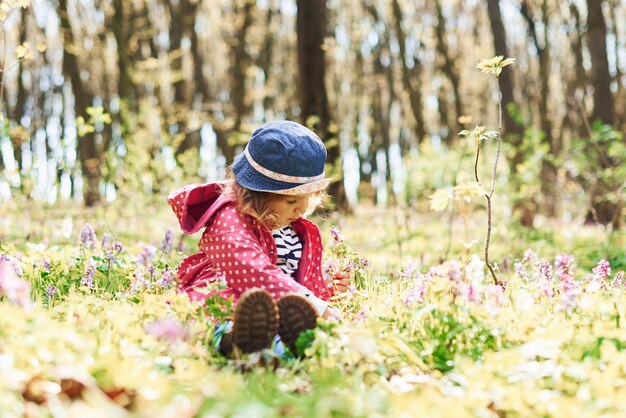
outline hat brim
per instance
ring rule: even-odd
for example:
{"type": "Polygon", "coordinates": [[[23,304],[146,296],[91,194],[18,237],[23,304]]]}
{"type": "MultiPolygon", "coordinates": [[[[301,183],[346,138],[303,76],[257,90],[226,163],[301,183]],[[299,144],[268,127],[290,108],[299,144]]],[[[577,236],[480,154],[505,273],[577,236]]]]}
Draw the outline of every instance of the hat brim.
{"type": "Polygon", "coordinates": [[[250,165],[245,157],[243,153],[236,157],[232,169],[235,175],[237,183],[243,187],[254,191],[274,193],[284,195],[297,195],[317,192],[325,189],[332,181],[331,177],[307,183],[289,183],[268,177],[257,171],[250,165]]]}

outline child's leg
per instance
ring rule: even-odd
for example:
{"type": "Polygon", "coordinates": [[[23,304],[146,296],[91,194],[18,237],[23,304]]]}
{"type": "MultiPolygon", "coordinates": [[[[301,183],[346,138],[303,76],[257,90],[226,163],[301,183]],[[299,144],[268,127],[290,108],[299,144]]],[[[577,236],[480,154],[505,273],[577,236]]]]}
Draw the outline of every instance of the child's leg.
{"type": "Polygon", "coordinates": [[[213,335],[212,341],[215,348],[224,355],[228,355],[232,350],[232,339],[232,335],[228,335],[225,340],[224,336],[230,333],[232,329],[234,323],[230,320],[225,320],[227,321],[217,323],[213,335]],[[224,344],[221,343],[224,339],[224,344]],[[227,339],[231,340],[231,341],[226,341],[227,339]]]}

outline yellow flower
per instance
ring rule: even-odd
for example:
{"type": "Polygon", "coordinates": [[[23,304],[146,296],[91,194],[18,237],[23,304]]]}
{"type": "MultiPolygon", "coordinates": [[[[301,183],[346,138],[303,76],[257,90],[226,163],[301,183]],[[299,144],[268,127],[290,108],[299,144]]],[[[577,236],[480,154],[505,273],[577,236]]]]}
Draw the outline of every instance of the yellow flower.
{"type": "Polygon", "coordinates": [[[474,129],[470,131],[468,130],[463,130],[457,135],[473,138],[479,142],[483,140],[492,139],[498,139],[498,132],[494,131],[486,131],[486,126],[482,126],[476,125],[474,129]]]}
{"type": "Polygon", "coordinates": [[[16,49],[16,55],[18,60],[28,60],[32,58],[32,53],[30,49],[30,45],[29,42],[24,42],[23,44],[19,45],[16,49]]]}
{"type": "Polygon", "coordinates": [[[463,199],[470,202],[472,197],[483,196],[487,194],[481,185],[475,181],[465,183],[455,186],[454,191],[455,196],[459,198],[463,199]]]}
{"type": "Polygon", "coordinates": [[[446,209],[452,197],[451,193],[445,189],[437,189],[430,197],[430,209],[436,212],[440,212],[446,209]]]}
{"type": "Polygon", "coordinates": [[[506,58],[505,60],[503,56],[496,56],[489,59],[485,59],[479,62],[476,66],[476,68],[480,69],[482,73],[488,74],[490,73],[497,77],[499,76],[503,68],[508,65],[514,63],[515,59],[513,58],[506,58]]]}

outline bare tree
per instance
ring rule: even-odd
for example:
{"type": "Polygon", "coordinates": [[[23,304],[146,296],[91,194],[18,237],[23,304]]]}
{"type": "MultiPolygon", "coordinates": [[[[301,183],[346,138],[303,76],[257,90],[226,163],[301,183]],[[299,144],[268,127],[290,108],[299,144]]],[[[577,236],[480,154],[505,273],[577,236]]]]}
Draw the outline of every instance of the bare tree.
{"type": "Polygon", "coordinates": [[[606,38],[607,34],[607,27],[602,10],[603,0],[587,0],[588,17],[587,20],[587,44],[591,58],[591,73],[592,83],[594,88],[593,93],[594,104],[592,116],[592,120],[612,125],[614,122],[614,104],[610,86],[611,82],[611,78],[609,70],[606,38]]]}
{"type": "MultiPolygon", "coordinates": [[[[548,100],[551,96],[550,85],[551,65],[550,50],[551,46],[549,33],[551,29],[550,22],[550,17],[547,0],[542,0],[541,7],[541,14],[542,36],[538,33],[532,9],[527,0],[523,0],[520,9],[522,15],[527,22],[529,35],[538,54],[539,66],[539,88],[535,98],[538,103],[538,114],[540,121],[540,128],[544,136],[544,140],[548,145],[550,154],[554,157],[558,157],[561,151],[561,145],[558,137],[554,137],[553,132],[552,114],[548,106],[548,100]]],[[[541,187],[545,211],[548,216],[555,217],[558,213],[558,202],[557,167],[553,162],[554,158],[543,158],[541,172],[541,187]]]]}
{"type": "MultiPolygon", "coordinates": [[[[75,116],[89,120],[87,108],[93,105],[93,94],[81,78],[81,65],[76,54],[80,49],[76,47],[76,43],[70,23],[67,5],[67,0],[58,0],[58,13],[60,21],[60,27],[63,34],[63,73],[70,81],[74,98],[74,108],[75,116]]],[[[86,206],[93,206],[101,202],[100,185],[101,175],[100,171],[101,155],[97,147],[95,134],[91,132],[77,140],[77,152],[81,165],[82,173],[85,180],[84,191],[84,202],[86,206]]]]}
{"type": "MultiPolygon", "coordinates": [[[[593,89],[593,102],[592,122],[613,125],[615,120],[614,104],[610,85],[611,79],[609,70],[606,38],[607,34],[607,28],[602,9],[604,0],[587,0],[588,15],[587,20],[587,44],[591,58],[592,66],[591,70],[593,89]]],[[[621,215],[622,207],[620,199],[610,199],[611,194],[615,194],[615,187],[623,187],[623,184],[612,184],[600,174],[596,180],[591,182],[590,199],[590,208],[587,219],[606,225],[610,224],[617,229],[621,223],[621,215]]],[[[603,170],[612,169],[617,163],[618,159],[611,157],[608,153],[608,143],[596,143],[599,168],[603,170]]]]}
{"type": "Polygon", "coordinates": [[[425,138],[426,134],[423,112],[423,101],[421,89],[420,72],[421,64],[415,55],[413,58],[413,66],[409,67],[406,49],[406,35],[402,26],[403,14],[400,4],[398,0],[392,0],[392,6],[394,17],[394,26],[399,48],[399,58],[402,74],[402,83],[405,91],[408,92],[410,105],[411,113],[415,121],[414,130],[418,142],[420,142],[425,138]]]}
{"type": "Polygon", "coordinates": [[[442,60],[441,68],[451,84],[454,97],[455,120],[454,133],[458,132],[462,129],[459,119],[464,113],[460,89],[460,78],[458,69],[450,52],[446,39],[446,23],[440,0],[436,0],[435,3],[437,18],[437,24],[435,28],[437,43],[437,50],[442,60]]]}
{"type": "Polygon", "coordinates": [[[329,162],[338,178],[329,188],[329,193],[334,199],[336,207],[343,210],[348,208],[348,204],[345,194],[341,164],[341,152],[337,135],[337,128],[331,117],[325,83],[325,59],[323,46],[326,33],[327,17],[327,9],[326,0],[297,0],[297,11],[296,26],[298,53],[299,83],[301,115],[302,122],[309,125],[311,121],[315,122],[313,127],[320,135],[327,145],[329,162]]]}

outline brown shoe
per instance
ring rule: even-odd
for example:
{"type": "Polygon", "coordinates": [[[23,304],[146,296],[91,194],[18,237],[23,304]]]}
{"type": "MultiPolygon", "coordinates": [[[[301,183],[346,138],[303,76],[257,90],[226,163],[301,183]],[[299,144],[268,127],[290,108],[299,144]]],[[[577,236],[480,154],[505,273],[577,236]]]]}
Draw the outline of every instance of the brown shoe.
{"type": "Polygon", "coordinates": [[[298,294],[289,294],[279,299],[278,304],[280,323],[278,333],[283,343],[296,355],[295,343],[301,333],[310,329],[314,329],[317,324],[317,311],[307,298],[298,294]]]}
{"type": "Polygon", "coordinates": [[[243,293],[238,302],[235,312],[233,330],[233,345],[242,353],[250,353],[261,350],[270,346],[273,339],[277,332],[279,320],[278,315],[278,309],[276,303],[272,297],[267,291],[260,289],[252,289],[243,293]]]}
{"type": "Polygon", "coordinates": [[[233,334],[232,330],[227,333],[223,334],[218,347],[218,351],[223,355],[229,358],[232,353],[234,347],[233,346],[234,342],[233,341],[233,334]]]}

